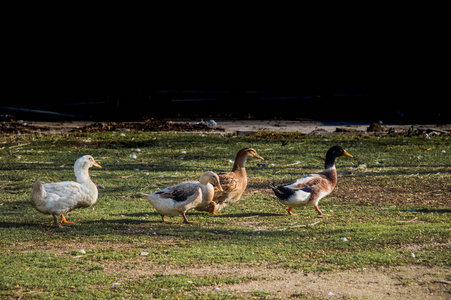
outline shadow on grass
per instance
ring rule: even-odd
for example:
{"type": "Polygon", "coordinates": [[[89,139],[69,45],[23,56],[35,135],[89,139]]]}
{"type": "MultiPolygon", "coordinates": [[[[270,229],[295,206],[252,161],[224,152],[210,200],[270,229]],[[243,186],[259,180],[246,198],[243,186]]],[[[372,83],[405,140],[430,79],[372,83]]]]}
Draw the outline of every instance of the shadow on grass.
{"type": "Polygon", "coordinates": [[[0,222],[0,228],[17,228],[26,227],[30,227],[47,226],[39,223],[21,222],[0,222]]]}
{"type": "MultiPolygon", "coordinates": [[[[125,241],[129,238],[133,239],[141,236],[170,237],[181,238],[195,241],[204,240],[217,240],[227,236],[234,236],[234,243],[245,244],[251,239],[255,237],[279,237],[282,233],[278,230],[267,229],[255,230],[247,228],[229,228],[223,224],[218,222],[217,226],[212,226],[212,223],[205,225],[205,217],[209,218],[208,213],[196,212],[187,215],[192,224],[184,224],[182,216],[167,217],[165,222],[163,223],[160,215],[155,212],[151,213],[138,213],[128,214],[125,218],[116,213],[117,219],[105,219],[78,221],[74,224],[69,224],[62,228],[55,227],[50,220],[42,222],[39,221],[33,222],[10,221],[0,222],[0,228],[32,232],[28,239],[35,240],[38,236],[38,240],[43,239],[59,239],[62,233],[65,238],[86,237],[96,236],[106,240],[125,241]],[[146,217],[146,219],[136,219],[136,217],[146,217]],[[53,233],[55,237],[51,237],[53,233]]],[[[252,217],[280,216],[280,214],[264,213],[243,213],[211,216],[211,218],[216,218],[221,219],[229,217],[239,217],[243,218],[252,217]]],[[[293,232],[285,231],[283,235],[294,236],[305,235],[301,232],[293,232]]]]}
{"type": "Polygon", "coordinates": [[[224,214],[215,215],[215,217],[222,218],[227,218],[231,217],[242,218],[263,217],[282,216],[286,214],[278,213],[269,213],[253,212],[249,212],[247,213],[232,213],[228,214],[224,213],[224,214]]]}
{"type": "MultiPolygon", "coordinates": [[[[439,173],[440,174],[451,174],[451,171],[441,169],[437,169],[429,171],[419,171],[416,169],[406,169],[404,170],[394,170],[378,172],[370,172],[372,171],[364,172],[356,172],[351,175],[353,177],[368,177],[389,176],[395,176],[404,175],[402,176],[417,175],[419,176],[424,175],[435,175],[439,173]]],[[[444,168],[447,166],[439,166],[436,168],[444,168]]],[[[348,173],[343,176],[349,177],[348,173]]]]}
{"type": "MultiPolygon", "coordinates": [[[[134,171],[135,169],[146,170],[153,172],[173,172],[198,171],[202,173],[201,166],[191,166],[177,162],[173,163],[165,162],[164,164],[160,164],[141,162],[132,163],[124,161],[124,162],[112,164],[102,164],[102,169],[108,171],[115,172],[130,171],[134,171]]],[[[74,162],[50,163],[28,163],[10,162],[2,165],[2,171],[37,171],[41,172],[58,171],[72,171],[74,162]],[[64,167],[60,166],[64,163],[64,167]]],[[[96,174],[103,171],[93,168],[92,174],[96,174]]],[[[123,174],[116,174],[119,176],[123,174]]]]}
{"type": "MultiPolygon", "coordinates": [[[[220,213],[216,215],[212,215],[206,212],[202,212],[190,211],[185,214],[188,216],[199,216],[203,215],[206,216],[210,216],[213,218],[221,218],[236,217],[240,218],[253,217],[264,217],[281,216],[286,214],[270,213],[253,212],[243,213],[229,213],[231,214],[224,213],[220,213]]],[[[123,213],[111,214],[111,216],[120,216],[137,217],[141,217],[156,216],[160,218],[161,218],[159,213],[155,212],[145,212],[141,213],[123,213]]]]}
{"type": "Polygon", "coordinates": [[[451,213],[451,209],[433,209],[425,208],[422,208],[418,209],[407,209],[401,210],[399,211],[407,212],[411,212],[428,213],[435,213],[440,214],[447,213],[451,213]]]}
{"type": "MultiPolygon", "coordinates": [[[[126,228],[129,226],[152,224],[161,224],[163,228],[165,225],[172,226],[191,226],[188,224],[184,224],[182,216],[167,216],[165,224],[162,222],[161,215],[156,212],[142,212],[138,213],[119,213],[111,214],[112,217],[117,217],[117,219],[102,219],[94,220],[78,221],[74,224],[66,225],[67,228],[78,229],[83,231],[92,229],[93,224],[103,228],[106,226],[117,231],[122,231],[122,228],[126,228]],[[147,219],[135,219],[138,218],[142,218],[144,217],[147,219]]],[[[220,219],[227,218],[249,218],[268,217],[281,216],[285,214],[255,212],[223,214],[217,215],[211,215],[205,212],[199,212],[191,211],[187,213],[188,220],[193,221],[193,224],[201,226],[203,224],[197,222],[198,219],[203,218],[216,218],[220,219]]],[[[51,217],[49,217],[49,223],[45,224],[38,222],[34,223],[30,222],[22,222],[19,220],[16,222],[10,221],[0,222],[0,228],[12,228],[31,227],[47,229],[52,228],[56,228],[51,223],[51,217]]],[[[202,230],[203,228],[196,226],[197,230],[202,230]]]]}

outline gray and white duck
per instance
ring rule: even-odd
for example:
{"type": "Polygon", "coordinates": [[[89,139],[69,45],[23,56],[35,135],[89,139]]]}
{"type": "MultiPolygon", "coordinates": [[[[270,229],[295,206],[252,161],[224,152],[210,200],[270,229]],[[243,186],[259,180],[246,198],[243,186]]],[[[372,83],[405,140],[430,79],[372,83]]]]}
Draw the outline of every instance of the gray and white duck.
{"type": "Polygon", "coordinates": [[[180,183],[176,185],[167,187],[151,194],[141,194],[145,196],[149,202],[158,212],[162,217],[163,222],[165,222],[165,216],[175,216],[182,215],[185,223],[190,223],[186,216],[186,212],[192,209],[202,206],[207,206],[213,202],[214,189],[213,185],[218,188],[219,191],[223,191],[217,174],[213,172],[209,171],[202,174],[199,181],[189,181],[180,183]]]}

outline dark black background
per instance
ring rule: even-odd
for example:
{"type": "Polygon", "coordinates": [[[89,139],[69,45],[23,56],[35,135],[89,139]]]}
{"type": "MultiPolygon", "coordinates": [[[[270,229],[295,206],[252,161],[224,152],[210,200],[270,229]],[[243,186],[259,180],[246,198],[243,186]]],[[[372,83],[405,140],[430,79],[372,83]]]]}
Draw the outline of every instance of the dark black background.
{"type": "Polygon", "coordinates": [[[18,118],[36,119],[141,120],[145,118],[269,118],[302,119],[405,123],[449,123],[448,95],[442,57],[443,49],[438,26],[434,26],[406,13],[405,9],[383,8],[379,10],[336,11],[314,10],[293,12],[293,7],[268,7],[261,12],[259,7],[241,10],[236,8],[208,9],[206,13],[178,8],[161,11],[161,7],[110,15],[102,10],[69,14],[65,11],[41,15],[30,12],[14,20],[3,44],[2,92],[0,97],[0,114],[11,114],[18,118]],[[50,111],[65,114],[60,116],[27,111],[23,109],[50,111]],[[16,26],[25,21],[26,26],[16,26]]]}

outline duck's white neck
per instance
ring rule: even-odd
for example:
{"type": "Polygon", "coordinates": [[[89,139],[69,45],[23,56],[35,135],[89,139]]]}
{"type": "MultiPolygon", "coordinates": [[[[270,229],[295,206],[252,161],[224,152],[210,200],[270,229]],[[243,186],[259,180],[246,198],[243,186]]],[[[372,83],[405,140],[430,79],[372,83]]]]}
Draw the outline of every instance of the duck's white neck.
{"type": "Polygon", "coordinates": [[[84,168],[82,167],[80,168],[74,167],[74,171],[77,182],[82,184],[92,182],[91,177],[90,179],[88,168],[84,168]]]}
{"type": "Polygon", "coordinates": [[[209,178],[201,176],[199,180],[199,183],[203,185],[208,185],[210,182],[209,178]]]}

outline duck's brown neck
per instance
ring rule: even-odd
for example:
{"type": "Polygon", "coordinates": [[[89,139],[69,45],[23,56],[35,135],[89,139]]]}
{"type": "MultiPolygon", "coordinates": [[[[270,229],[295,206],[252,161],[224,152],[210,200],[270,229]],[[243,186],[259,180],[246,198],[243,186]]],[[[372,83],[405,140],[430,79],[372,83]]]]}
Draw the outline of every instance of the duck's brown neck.
{"type": "Polygon", "coordinates": [[[332,183],[334,187],[337,182],[337,174],[335,166],[332,167],[323,171],[322,173],[332,182],[332,183]]]}
{"type": "Polygon", "coordinates": [[[245,173],[245,163],[247,159],[247,155],[244,153],[238,153],[235,160],[232,170],[232,172],[240,171],[244,171],[245,173]]]}

